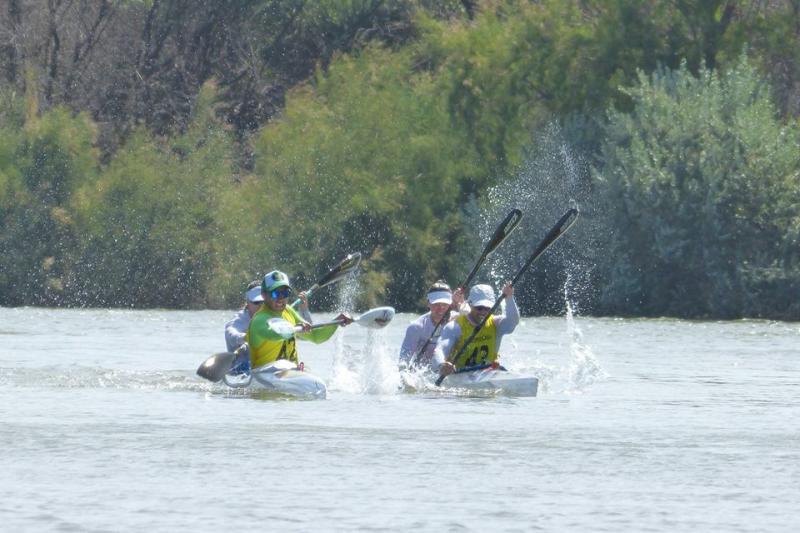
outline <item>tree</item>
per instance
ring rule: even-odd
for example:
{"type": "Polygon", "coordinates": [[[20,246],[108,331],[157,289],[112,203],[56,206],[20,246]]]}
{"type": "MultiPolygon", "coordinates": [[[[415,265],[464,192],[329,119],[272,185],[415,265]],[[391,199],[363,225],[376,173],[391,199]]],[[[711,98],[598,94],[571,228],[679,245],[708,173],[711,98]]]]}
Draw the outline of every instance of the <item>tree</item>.
{"type": "Polygon", "coordinates": [[[5,259],[0,272],[0,305],[34,304],[47,305],[65,303],[68,299],[66,282],[74,260],[74,250],[77,237],[74,214],[71,204],[74,191],[93,181],[97,174],[97,153],[93,148],[95,129],[86,115],[74,116],[64,107],[54,109],[38,117],[28,117],[23,128],[18,130],[13,123],[0,128],[3,149],[0,155],[0,253],[5,259]]]}
{"type": "Polygon", "coordinates": [[[218,232],[217,207],[232,182],[231,139],[214,118],[213,87],[205,87],[186,133],[165,143],[143,130],[136,131],[98,179],[80,190],[75,201],[81,240],[77,248],[80,255],[69,281],[75,304],[109,306],[164,306],[181,308],[221,303],[222,299],[212,294],[211,281],[221,260],[217,252],[218,239],[225,239],[218,232]]]}
{"type": "Polygon", "coordinates": [[[797,316],[800,273],[798,269],[797,230],[800,214],[800,155],[797,151],[799,128],[780,123],[768,87],[744,55],[736,67],[720,75],[704,67],[697,78],[691,75],[685,65],[676,70],[661,69],[649,76],[640,73],[639,84],[627,90],[636,107],[630,114],[612,110],[603,151],[603,167],[598,170],[599,186],[605,190],[608,205],[616,209],[608,215],[614,232],[608,263],[603,266],[608,279],[602,297],[602,312],[631,314],[734,317],[741,316],[797,316]]]}

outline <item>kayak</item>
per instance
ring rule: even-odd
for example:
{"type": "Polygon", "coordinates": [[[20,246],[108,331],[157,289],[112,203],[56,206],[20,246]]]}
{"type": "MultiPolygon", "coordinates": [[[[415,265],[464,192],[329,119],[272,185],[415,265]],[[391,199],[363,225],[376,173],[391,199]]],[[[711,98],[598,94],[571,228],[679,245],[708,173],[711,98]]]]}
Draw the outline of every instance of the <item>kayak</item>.
{"type": "Polygon", "coordinates": [[[534,376],[512,372],[499,365],[480,365],[462,369],[446,377],[440,386],[452,389],[459,389],[471,391],[486,391],[515,396],[525,396],[532,397],[536,396],[538,389],[538,378],[534,376]]]}
{"type": "Polygon", "coordinates": [[[465,368],[447,376],[438,387],[433,384],[436,375],[428,371],[405,370],[400,372],[401,384],[400,389],[406,392],[426,392],[435,391],[475,393],[482,395],[486,393],[513,396],[536,397],[538,390],[539,379],[535,376],[509,371],[501,365],[484,364],[465,368]]]}
{"type": "MultiPolygon", "coordinates": [[[[223,352],[214,354],[205,360],[197,369],[197,375],[214,383],[222,381],[230,387],[266,391],[298,397],[325,399],[327,391],[325,383],[318,377],[304,370],[301,363],[300,367],[289,361],[281,359],[248,372],[247,352],[235,352],[223,352]]],[[[369,329],[382,329],[394,318],[395,311],[392,307],[379,307],[368,311],[350,320],[369,329]]],[[[302,326],[292,324],[280,318],[269,319],[269,327],[276,333],[286,339],[292,338],[303,329],[302,326]]],[[[343,323],[348,319],[338,318],[332,321],[310,325],[311,329],[343,323]]]]}
{"type": "Polygon", "coordinates": [[[324,382],[320,378],[285,359],[279,359],[269,364],[253,369],[250,373],[236,374],[227,374],[223,379],[225,384],[234,388],[245,388],[256,391],[267,391],[297,397],[313,399],[326,399],[327,388],[324,382]]]}

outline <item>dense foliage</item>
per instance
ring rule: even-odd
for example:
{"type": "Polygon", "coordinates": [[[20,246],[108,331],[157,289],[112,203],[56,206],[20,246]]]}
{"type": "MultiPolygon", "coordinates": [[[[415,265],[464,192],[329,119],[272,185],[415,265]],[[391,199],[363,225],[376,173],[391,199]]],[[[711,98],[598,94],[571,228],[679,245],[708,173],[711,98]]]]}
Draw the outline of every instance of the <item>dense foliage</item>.
{"type": "MultiPolygon", "coordinates": [[[[276,267],[291,273],[299,287],[308,287],[337,260],[353,250],[364,254],[357,306],[387,303],[404,310],[419,309],[425,286],[437,278],[459,283],[496,223],[512,206],[527,212],[523,227],[481,275],[497,284],[516,270],[549,225],[575,201],[585,214],[577,227],[524,278],[519,294],[525,313],[560,313],[567,297],[579,311],[602,314],[800,318],[800,154],[797,116],[800,112],[800,2],[585,0],[401,0],[94,1],[8,0],[0,14],[0,305],[35,305],[212,307],[237,305],[246,282],[276,267]]],[[[332,306],[335,293],[325,290],[315,300],[317,307],[332,306]]]]}
{"type": "Polygon", "coordinates": [[[796,316],[800,311],[800,170],[800,129],[780,124],[767,88],[744,57],[737,67],[720,76],[704,68],[697,79],[682,67],[675,71],[657,70],[649,78],[641,73],[639,84],[629,91],[636,105],[632,113],[612,112],[603,149],[602,185],[614,235],[609,251],[613,261],[606,266],[609,271],[602,298],[610,311],[638,314],[689,314],[693,316],[796,316]]]}

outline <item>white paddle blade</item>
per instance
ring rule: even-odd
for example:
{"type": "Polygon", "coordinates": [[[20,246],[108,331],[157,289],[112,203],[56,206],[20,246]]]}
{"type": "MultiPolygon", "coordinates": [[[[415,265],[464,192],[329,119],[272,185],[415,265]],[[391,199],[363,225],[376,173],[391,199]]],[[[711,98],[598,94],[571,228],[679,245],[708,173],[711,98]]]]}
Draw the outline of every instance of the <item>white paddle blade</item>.
{"type": "Polygon", "coordinates": [[[379,329],[385,327],[393,318],[395,314],[395,308],[386,306],[372,309],[355,318],[354,321],[360,325],[372,329],[379,329]]]}
{"type": "Polygon", "coordinates": [[[302,331],[302,327],[296,327],[284,319],[280,318],[271,318],[266,322],[271,330],[282,338],[287,339],[291,338],[297,331],[302,331]]]}

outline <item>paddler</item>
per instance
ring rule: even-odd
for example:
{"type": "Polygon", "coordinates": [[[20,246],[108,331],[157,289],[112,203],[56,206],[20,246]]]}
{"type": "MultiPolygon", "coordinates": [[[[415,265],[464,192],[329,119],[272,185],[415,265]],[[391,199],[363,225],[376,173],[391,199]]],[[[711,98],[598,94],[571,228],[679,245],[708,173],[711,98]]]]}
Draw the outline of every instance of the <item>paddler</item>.
{"type": "Polygon", "coordinates": [[[435,349],[431,366],[439,371],[440,376],[445,376],[463,368],[479,365],[494,363],[498,358],[498,351],[503,336],[514,331],[520,320],[519,312],[514,296],[514,289],[512,283],[507,283],[502,290],[506,300],[506,309],[502,315],[488,315],[496,302],[494,289],[490,285],[480,284],[471,287],[467,301],[471,308],[468,314],[459,316],[445,326],[435,349]],[[475,329],[486,318],[485,323],[463,351],[461,349],[464,343],[471,335],[475,329]],[[448,361],[448,357],[461,352],[461,354],[455,361],[448,361]]]}
{"type": "MultiPolygon", "coordinates": [[[[295,337],[319,344],[329,339],[336,330],[338,324],[311,329],[311,324],[289,305],[289,298],[294,294],[288,277],[284,272],[275,270],[267,274],[262,281],[260,290],[264,303],[252,317],[245,340],[249,346],[251,369],[273,362],[278,359],[286,359],[296,363],[299,361],[295,344],[295,337]],[[268,320],[279,317],[293,325],[301,325],[304,330],[287,340],[269,328],[268,320]]],[[[350,324],[353,319],[343,312],[335,320],[343,320],[342,326],[350,324]]]]}
{"type": "Polygon", "coordinates": [[[463,303],[463,289],[457,289],[454,293],[446,282],[438,280],[429,287],[427,293],[427,300],[429,311],[410,323],[406,330],[403,342],[401,346],[398,365],[401,371],[413,368],[430,368],[434,350],[442,330],[448,320],[454,319],[463,303]],[[445,319],[438,331],[435,326],[445,319]]]}
{"type": "MultiPolygon", "coordinates": [[[[264,300],[261,289],[262,281],[256,280],[248,284],[245,294],[245,304],[230,321],[225,324],[225,339],[228,352],[235,352],[237,356],[229,372],[235,374],[249,371],[249,350],[245,338],[252,318],[261,306],[264,300]]],[[[312,320],[305,292],[299,292],[298,296],[302,302],[299,306],[301,317],[310,324],[312,320]]]]}

